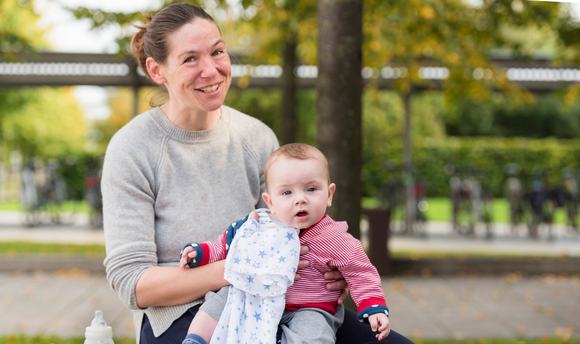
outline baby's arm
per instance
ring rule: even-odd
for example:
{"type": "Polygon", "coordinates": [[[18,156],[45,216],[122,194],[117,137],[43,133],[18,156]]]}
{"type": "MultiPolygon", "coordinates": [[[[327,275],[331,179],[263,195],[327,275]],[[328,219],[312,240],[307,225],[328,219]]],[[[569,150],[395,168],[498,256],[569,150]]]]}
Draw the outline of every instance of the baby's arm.
{"type": "Polygon", "coordinates": [[[237,231],[246,221],[251,220],[258,222],[259,216],[255,210],[241,220],[232,222],[228,228],[219,238],[218,242],[190,243],[184,246],[180,255],[180,267],[189,267],[191,268],[215,262],[226,258],[227,252],[232,241],[237,231]]]}
{"type": "Polygon", "coordinates": [[[381,332],[375,336],[379,341],[387,337],[390,331],[390,324],[389,319],[387,315],[382,313],[376,313],[369,316],[368,319],[370,325],[373,332],[379,331],[381,332]]]}
{"type": "Polygon", "coordinates": [[[185,245],[180,255],[180,266],[193,268],[215,262],[223,259],[225,249],[224,235],[221,235],[218,242],[192,243],[185,245]]]}
{"type": "Polygon", "coordinates": [[[383,316],[388,317],[389,312],[381,285],[381,279],[376,269],[365,254],[360,242],[345,231],[338,228],[332,228],[325,231],[326,239],[325,244],[317,245],[315,252],[319,255],[328,258],[328,264],[337,267],[341,272],[347,281],[351,295],[357,305],[358,319],[361,321],[368,321],[372,315],[379,314],[383,316]],[[332,242],[331,246],[327,242],[332,242]]]}
{"type": "Polygon", "coordinates": [[[180,260],[180,267],[184,268],[189,266],[194,261],[197,256],[197,251],[196,253],[195,247],[199,244],[195,243],[191,243],[187,245],[182,249],[180,260]]]}

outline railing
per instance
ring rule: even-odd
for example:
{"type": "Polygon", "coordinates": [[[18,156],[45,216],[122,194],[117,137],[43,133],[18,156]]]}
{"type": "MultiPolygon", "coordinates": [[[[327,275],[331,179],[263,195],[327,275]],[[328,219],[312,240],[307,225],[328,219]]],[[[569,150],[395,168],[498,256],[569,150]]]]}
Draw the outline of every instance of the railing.
{"type": "MultiPolygon", "coordinates": [[[[52,86],[73,85],[128,86],[139,87],[153,85],[139,68],[134,58],[110,54],[39,53],[33,56],[22,57],[17,61],[8,61],[0,62],[0,87],[37,86],[45,85],[52,86]]],[[[499,75],[515,82],[533,92],[547,92],[560,89],[571,83],[580,82],[580,69],[569,66],[555,66],[551,60],[491,59],[496,66],[495,70],[479,68],[473,69],[473,79],[490,79],[499,75]]],[[[270,88],[279,86],[279,79],[282,74],[282,67],[277,65],[262,65],[234,64],[232,67],[233,87],[237,87],[239,79],[250,77],[246,87],[270,88]]],[[[409,72],[405,66],[386,66],[380,69],[365,67],[360,72],[365,82],[373,82],[380,88],[390,88],[396,79],[407,76],[409,72]]],[[[297,85],[301,88],[315,88],[318,71],[316,66],[300,65],[294,71],[297,78],[297,85]]],[[[419,69],[418,78],[435,81],[429,88],[441,86],[437,82],[448,78],[450,73],[449,68],[438,66],[426,66],[419,69]]]]}

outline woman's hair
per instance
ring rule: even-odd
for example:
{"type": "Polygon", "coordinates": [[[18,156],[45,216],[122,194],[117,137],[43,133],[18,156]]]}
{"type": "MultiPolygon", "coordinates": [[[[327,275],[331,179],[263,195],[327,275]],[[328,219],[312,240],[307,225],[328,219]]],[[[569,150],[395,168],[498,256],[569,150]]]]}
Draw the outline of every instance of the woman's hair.
{"type": "Polygon", "coordinates": [[[169,52],[169,36],[183,26],[191,22],[197,18],[208,20],[215,23],[214,19],[200,7],[195,5],[184,3],[175,3],[159,11],[153,18],[148,11],[144,13],[147,23],[142,26],[134,25],[139,31],[132,37],[131,44],[131,53],[136,56],[139,66],[149,79],[151,79],[146,66],[146,61],[148,57],[152,57],[157,63],[162,64],[165,62],[169,52]]]}

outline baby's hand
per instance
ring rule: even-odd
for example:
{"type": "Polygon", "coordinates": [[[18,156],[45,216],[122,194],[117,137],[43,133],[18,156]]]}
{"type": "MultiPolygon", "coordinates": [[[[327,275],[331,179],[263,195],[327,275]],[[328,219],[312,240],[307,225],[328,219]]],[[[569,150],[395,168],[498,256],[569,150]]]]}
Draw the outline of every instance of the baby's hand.
{"type": "Polygon", "coordinates": [[[387,337],[390,331],[390,324],[389,319],[386,314],[382,313],[377,313],[369,316],[368,320],[372,328],[373,332],[380,331],[380,333],[376,335],[377,340],[381,340],[387,337]]]}
{"type": "Polygon", "coordinates": [[[193,261],[193,259],[195,259],[197,253],[195,249],[191,246],[187,246],[183,251],[181,256],[180,263],[180,267],[184,268],[185,267],[189,267],[189,263],[193,261]]]}

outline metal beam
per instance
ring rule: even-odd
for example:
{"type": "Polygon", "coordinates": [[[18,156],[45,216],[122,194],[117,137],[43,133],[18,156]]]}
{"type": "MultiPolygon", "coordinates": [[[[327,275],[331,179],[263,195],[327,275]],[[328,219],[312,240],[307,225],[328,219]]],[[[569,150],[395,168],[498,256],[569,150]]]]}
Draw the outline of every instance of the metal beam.
{"type": "MultiPolygon", "coordinates": [[[[0,61],[0,87],[93,85],[98,86],[129,86],[135,88],[155,85],[144,76],[133,57],[113,54],[86,54],[45,52],[21,57],[16,61],[0,61]]],[[[532,92],[548,92],[564,89],[573,83],[580,82],[580,69],[570,66],[556,66],[552,60],[546,59],[527,60],[503,58],[492,58],[492,62],[499,68],[504,70],[509,79],[532,92]]],[[[264,65],[256,66],[237,64],[232,66],[232,87],[278,88],[280,84],[279,79],[282,73],[281,67],[264,65]]],[[[406,68],[400,67],[386,67],[380,70],[365,67],[362,72],[366,84],[373,84],[382,89],[391,88],[397,78],[406,76],[406,68]]],[[[417,86],[416,90],[435,89],[441,88],[441,82],[450,74],[446,67],[426,66],[419,71],[420,77],[431,81],[429,85],[417,86]]],[[[298,88],[316,88],[317,70],[316,66],[299,66],[295,72],[298,88]]],[[[481,70],[481,77],[492,72],[481,70]]]]}

